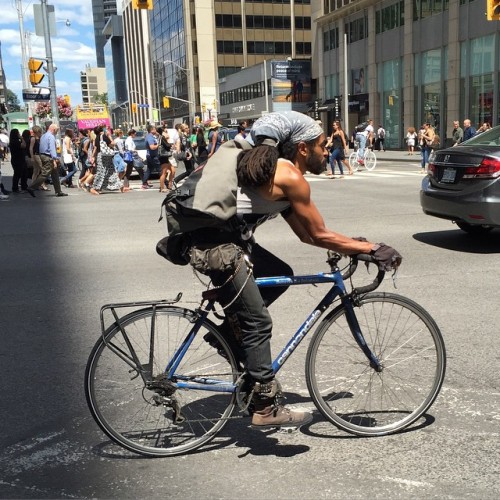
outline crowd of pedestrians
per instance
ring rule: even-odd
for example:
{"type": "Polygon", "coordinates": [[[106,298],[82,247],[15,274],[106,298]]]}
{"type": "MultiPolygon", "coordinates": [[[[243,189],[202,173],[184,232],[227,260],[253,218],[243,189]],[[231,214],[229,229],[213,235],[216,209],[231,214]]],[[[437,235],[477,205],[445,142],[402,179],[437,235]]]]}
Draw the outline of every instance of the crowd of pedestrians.
{"type": "MultiPolygon", "coordinates": [[[[426,169],[428,165],[430,155],[433,151],[442,148],[441,140],[435,128],[431,123],[427,122],[420,127],[418,133],[414,127],[408,127],[405,139],[407,146],[407,155],[414,155],[417,147],[420,152],[421,158],[421,172],[426,174],[426,169]]],[[[451,145],[456,146],[480,133],[491,129],[491,125],[485,121],[477,130],[472,124],[470,119],[464,119],[462,128],[458,120],[453,120],[453,128],[451,138],[451,145]]]]}
{"type": "Polygon", "coordinates": [[[142,191],[152,189],[156,186],[148,180],[152,172],[159,175],[159,192],[165,193],[172,188],[178,161],[183,163],[188,174],[194,169],[196,164],[206,160],[222,143],[222,134],[217,133],[220,125],[213,121],[207,130],[202,126],[195,127],[191,132],[187,124],[179,124],[173,129],[149,125],[145,137],[146,157],[144,162],[138,151],[135,140],[139,133],[134,129],[128,130],[125,138],[122,129],[112,130],[105,126],[98,126],[90,130],[78,130],[78,137],[72,128],[64,129],[60,145],[56,138],[59,131],[57,124],[50,124],[44,133],[40,126],[21,132],[15,127],[9,132],[0,131],[0,159],[5,160],[9,154],[13,171],[11,191],[7,190],[2,181],[0,172],[1,200],[9,200],[9,194],[28,194],[35,198],[37,191],[54,191],[57,197],[67,196],[66,189],[79,188],[97,197],[104,191],[130,192],[130,179],[134,169],[140,178],[142,191]]]}

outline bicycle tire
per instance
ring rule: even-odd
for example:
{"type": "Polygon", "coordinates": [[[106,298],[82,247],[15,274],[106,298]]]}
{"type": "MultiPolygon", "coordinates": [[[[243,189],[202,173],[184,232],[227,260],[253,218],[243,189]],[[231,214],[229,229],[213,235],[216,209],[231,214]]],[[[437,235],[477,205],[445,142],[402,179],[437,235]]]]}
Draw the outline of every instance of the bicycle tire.
{"type": "MultiPolygon", "coordinates": [[[[172,306],[156,307],[156,313],[149,307],[130,313],[109,327],[95,345],[89,357],[85,374],[85,395],[92,415],[101,429],[116,443],[129,450],[150,457],[162,457],[179,455],[195,450],[212,440],[224,426],[234,409],[236,400],[235,392],[215,392],[191,389],[176,389],[171,399],[179,402],[184,422],[174,421],[176,415],[174,406],[165,403],[165,398],[158,398],[159,392],[148,387],[139,371],[149,372],[148,379],[158,381],[171,358],[191,329],[197,316],[194,311],[172,306]],[[109,346],[119,349],[132,361],[132,366],[117,355],[109,346]],[[140,366],[132,359],[132,348],[137,356],[140,366]],[[126,332],[130,344],[128,345],[122,330],[126,332]],[[153,316],[155,321],[152,329],[153,316]]],[[[228,382],[235,382],[239,374],[235,358],[228,345],[211,322],[204,321],[176,371],[176,375],[213,377],[228,382]],[[220,345],[217,349],[208,344],[202,337],[210,332],[220,345]],[[217,352],[224,352],[226,359],[217,352]]]]}
{"type": "Polygon", "coordinates": [[[359,168],[359,164],[357,158],[357,152],[352,152],[349,156],[349,164],[353,172],[357,172],[359,168]]]}
{"type": "Polygon", "coordinates": [[[376,166],[377,160],[375,153],[371,150],[367,148],[365,151],[364,163],[367,170],[370,171],[374,170],[376,166]]]}
{"type": "Polygon", "coordinates": [[[346,308],[342,305],[338,306],[320,323],[311,340],[306,359],[306,381],[311,396],[317,408],[326,419],[341,429],[360,436],[382,436],[398,432],[415,422],[428,410],[438,395],[444,379],[446,364],[446,356],[444,342],[438,327],[429,314],[420,306],[414,302],[398,295],[385,293],[370,293],[361,298],[359,307],[355,307],[355,313],[366,342],[381,362],[384,370],[377,372],[371,368],[368,360],[355,341],[346,320],[346,308]]]}

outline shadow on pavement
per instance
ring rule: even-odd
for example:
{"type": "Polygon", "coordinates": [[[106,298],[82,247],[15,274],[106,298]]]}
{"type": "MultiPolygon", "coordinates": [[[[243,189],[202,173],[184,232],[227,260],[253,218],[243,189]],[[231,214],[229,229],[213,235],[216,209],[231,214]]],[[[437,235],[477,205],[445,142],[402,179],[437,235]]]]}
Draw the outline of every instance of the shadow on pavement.
{"type": "Polygon", "coordinates": [[[458,228],[453,230],[418,233],[414,234],[413,238],[420,242],[440,248],[457,251],[475,254],[487,254],[500,253],[500,230],[494,229],[488,233],[480,235],[474,235],[468,234],[458,228]]]}

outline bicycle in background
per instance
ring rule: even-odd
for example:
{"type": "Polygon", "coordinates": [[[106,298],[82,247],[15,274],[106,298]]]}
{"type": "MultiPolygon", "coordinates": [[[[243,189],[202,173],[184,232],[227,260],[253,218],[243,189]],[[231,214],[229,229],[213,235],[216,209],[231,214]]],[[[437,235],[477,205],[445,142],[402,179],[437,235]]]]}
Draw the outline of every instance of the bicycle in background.
{"type": "Polygon", "coordinates": [[[349,164],[354,173],[364,166],[369,172],[376,168],[377,158],[374,152],[367,146],[365,148],[363,160],[364,164],[360,163],[358,157],[359,141],[354,141],[354,150],[349,156],[349,164]]]}

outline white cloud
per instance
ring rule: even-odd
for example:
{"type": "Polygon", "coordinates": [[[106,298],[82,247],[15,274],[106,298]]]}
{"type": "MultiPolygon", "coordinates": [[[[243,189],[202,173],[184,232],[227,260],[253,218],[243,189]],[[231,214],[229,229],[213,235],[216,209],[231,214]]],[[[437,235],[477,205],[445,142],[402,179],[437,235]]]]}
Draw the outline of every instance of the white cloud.
{"type": "MultiPolygon", "coordinates": [[[[92,5],[90,0],[51,0],[48,2],[55,7],[57,36],[51,37],[51,43],[53,60],[57,70],[55,74],[57,95],[69,93],[74,102],[81,102],[80,71],[84,70],[86,65],[96,66],[96,59],[94,41],[92,5]],[[67,18],[71,22],[71,26],[66,26],[64,22],[67,18]]],[[[21,67],[21,45],[18,14],[16,10],[14,0],[2,0],[2,14],[0,18],[0,36],[3,66],[7,79],[7,87],[17,93],[21,99],[22,88],[21,67]]],[[[25,0],[23,3],[24,29],[27,34],[26,52],[28,57],[45,58],[46,54],[44,37],[36,36],[33,15],[33,6],[34,0],[25,0]]],[[[48,85],[45,79],[42,84],[48,85]]]]}

